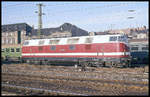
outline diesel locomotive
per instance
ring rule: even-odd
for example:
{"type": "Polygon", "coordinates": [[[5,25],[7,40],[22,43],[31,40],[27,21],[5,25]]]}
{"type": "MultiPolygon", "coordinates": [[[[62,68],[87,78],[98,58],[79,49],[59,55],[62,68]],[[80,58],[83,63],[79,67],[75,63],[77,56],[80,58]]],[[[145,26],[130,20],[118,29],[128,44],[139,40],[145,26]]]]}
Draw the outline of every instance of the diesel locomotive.
{"type": "Polygon", "coordinates": [[[130,53],[129,49],[128,40],[127,36],[123,34],[118,34],[114,35],[103,35],[89,36],[73,37],[61,38],[41,39],[37,39],[25,40],[25,41],[22,47],[22,58],[23,62],[38,64],[53,64],[74,65],[76,64],[81,65],[83,64],[89,66],[108,66],[106,65],[113,67],[121,66],[126,67],[130,64],[130,53]]]}

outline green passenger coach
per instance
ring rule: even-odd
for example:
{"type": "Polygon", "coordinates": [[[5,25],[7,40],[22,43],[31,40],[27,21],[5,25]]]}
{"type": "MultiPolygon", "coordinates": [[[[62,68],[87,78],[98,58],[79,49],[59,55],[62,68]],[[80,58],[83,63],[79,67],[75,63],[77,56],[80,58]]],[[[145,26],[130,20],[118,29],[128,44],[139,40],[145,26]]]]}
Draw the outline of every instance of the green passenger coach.
{"type": "Polygon", "coordinates": [[[18,46],[8,46],[10,47],[6,46],[8,47],[3,47],[1,50],[1,57],[3,61],[21,61],[21,54],[22,50],[20,45],[18,46]]]}

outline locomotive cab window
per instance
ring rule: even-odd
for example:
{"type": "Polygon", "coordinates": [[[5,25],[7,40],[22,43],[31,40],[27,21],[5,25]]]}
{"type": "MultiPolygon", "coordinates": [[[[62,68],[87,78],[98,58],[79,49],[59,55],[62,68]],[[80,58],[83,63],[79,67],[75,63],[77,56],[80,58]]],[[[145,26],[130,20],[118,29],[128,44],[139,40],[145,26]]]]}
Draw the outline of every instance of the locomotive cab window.
{"type": "Polygon", "coordinates": [[[117,40],[117,36],[113,36],[109,38],[109,41],[116,41],[117,40]]]}
{"type": "Polygon", "coordinates": [[[127,37],[123,36],[118,36],[118,41],[125,41],[125,38],[127,37]]]}

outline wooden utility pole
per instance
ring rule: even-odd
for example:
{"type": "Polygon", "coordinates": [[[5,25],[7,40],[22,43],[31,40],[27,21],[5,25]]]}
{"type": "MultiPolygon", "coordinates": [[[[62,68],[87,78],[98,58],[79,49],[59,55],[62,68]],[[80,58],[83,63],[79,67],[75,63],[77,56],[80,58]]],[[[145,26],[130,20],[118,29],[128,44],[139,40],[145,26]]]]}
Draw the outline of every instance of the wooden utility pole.
{"type": "Polygon", "coordinates": [[[41,38],[41,34],[42,24],[42,15],[46,15],[43,13],[42,12],[42,6],[45,6],[42,4],[37,4],[38,8],[38,12],[36,10],[36,13],[38,13],[38,32],[37,34],[39,38],[41,38]]]}

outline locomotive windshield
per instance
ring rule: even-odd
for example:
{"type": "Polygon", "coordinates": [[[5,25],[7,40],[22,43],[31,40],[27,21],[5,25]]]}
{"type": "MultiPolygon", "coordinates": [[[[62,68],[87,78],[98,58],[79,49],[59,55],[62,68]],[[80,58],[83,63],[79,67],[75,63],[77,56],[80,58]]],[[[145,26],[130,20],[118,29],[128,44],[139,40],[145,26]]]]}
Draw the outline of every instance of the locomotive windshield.
{"type": "Polygon", "coordinates": [[[109,41],[117,41],[117,36],[111,36],[109,39],[109,41]]]}
{"type": "Polygon", "coordinates": [[[111,36],[109,39],[109,41],[119,41],[126,42],[127,41],[127,37],[125,36],[111,36]]]}

